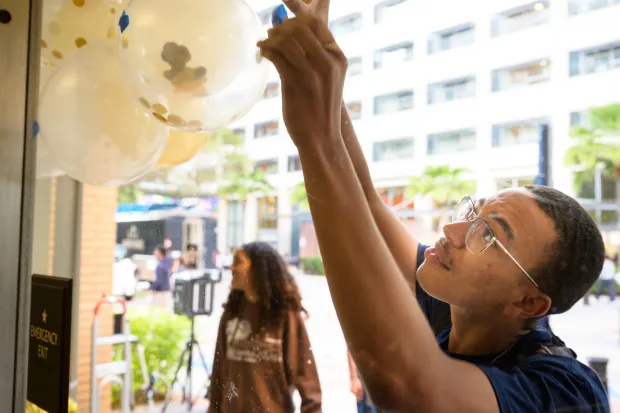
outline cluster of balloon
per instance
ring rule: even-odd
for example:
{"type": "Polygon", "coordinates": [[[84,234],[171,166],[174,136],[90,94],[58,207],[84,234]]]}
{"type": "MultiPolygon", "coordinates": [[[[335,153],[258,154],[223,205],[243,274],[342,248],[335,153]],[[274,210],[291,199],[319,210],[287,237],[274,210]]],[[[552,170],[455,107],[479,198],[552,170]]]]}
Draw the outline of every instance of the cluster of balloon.
{"type": "Polygon", "coordinates": [[[97,185],[122,185],[139,178],[149,171],[158,160],[167,141],[168,129],[165,125],[151,120],[135,102],[122,80],[115,42],[104,42],[91,44],[65,61],[61,70],[56,71],[47,84],[40,99],[39,116],[41,127],[41,139],[60,167],[71,177],[82,182],[97,185]]]}
{"type": "Polygon", "coordinates": [[[208,138],[206,132],[226,126],[247,113],[260,98],[266,87],[269,65],[259,54],[255,43],[267,35],[255,13],[244,0],[130,0],[123,6],[120,0],[45,0],[41,64],[49,71],[41,81],[39,116],[39,176],[55,176],[64,173],[83,183],[98,185],[122,185],[138,179],[154,167],[168,167],[187,162],[201,150],[208,138]]]}
{"type": "Polygon", "coordinates": [[[110,0],[45,0],[44,4],[41,47],[42,65],[52,67],[61,66],[65,60],[87,44],[106,39],[114,40],[116,35],[115,26],[121,6],[118,2],[110,0]]]}
{"type": "Polygon", "coordinates": [[[207,132],[221,128],[240,118],[248,112],[264,92],[267,82],[269,65],[259,54],[256,42],[266,37],[266,32],[256,14],[244,0],[130,0],[120,16],[117,32],[120,62],[123,75],[136,99],[147,113],[172,128],[189,132],[207,132]]]}

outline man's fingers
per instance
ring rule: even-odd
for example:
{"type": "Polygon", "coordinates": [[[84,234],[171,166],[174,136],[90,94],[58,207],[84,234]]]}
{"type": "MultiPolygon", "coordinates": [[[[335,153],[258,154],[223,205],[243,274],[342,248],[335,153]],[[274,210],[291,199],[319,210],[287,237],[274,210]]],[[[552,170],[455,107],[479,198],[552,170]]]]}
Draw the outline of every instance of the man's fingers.
{"type": "Polygon", "coordinates": [[[300,73],[308,63],[305,52],[297,42],[285,33],[282,34],[271,36],[267,39],[259,44],[261,51],[267,51],[272,53],[276,53],[286,60],[291,68],[300,73]]]}
{"type": "Polygon", "coordinates": [[[282,84],[287,83],[295,83],[295,79],[299,78],[299,73],[293,68],[288,60],[280,53],[278,49],[275,49],[267,47],[263,48],[261,46],[261,52],[262,56],[273,63],[279,74],[282,84]]]}
{"type": "Polygon", "coordinates": [[[314,32],[309,28],[307,24],[297,24],[293,29],[291,35],[299,45],[301,49],[305,51],[307,60],[314,64],[319,70],[324,67],[329,58],[328,52],[314,32]]]}
{"type": "Polygon", "coordinates": [[[313,30],[319,41],[323,46],[323,47],[337,57],[341,59],[346,59],[346,57],[338,45],[327,24],[319,20],[314,19],[310,24],[310,28],[313,30]]]}
{"type": "Polygon", "coordinates": [[[283,0],[283,2],[296,16],[299,12],[299,14],[302,14],[306,11],[305,7],[312,1],[310,0],[283,0]]]}

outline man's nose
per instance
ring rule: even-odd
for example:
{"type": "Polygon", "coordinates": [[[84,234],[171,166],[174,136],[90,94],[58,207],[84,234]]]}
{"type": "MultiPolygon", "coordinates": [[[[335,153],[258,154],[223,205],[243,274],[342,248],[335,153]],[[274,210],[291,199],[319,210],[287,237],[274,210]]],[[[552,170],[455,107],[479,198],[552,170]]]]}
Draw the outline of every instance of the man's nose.
{"type": "Polygon", "coordinates": [[[456,248],[464,248],[466,245],[466,236],[469,228],[472,222],[466,221],[461,221],[459,222],[453,222],[449,223],[444,226],[443,230],[445,237],[451,241],[452,245],[456,248]]]}

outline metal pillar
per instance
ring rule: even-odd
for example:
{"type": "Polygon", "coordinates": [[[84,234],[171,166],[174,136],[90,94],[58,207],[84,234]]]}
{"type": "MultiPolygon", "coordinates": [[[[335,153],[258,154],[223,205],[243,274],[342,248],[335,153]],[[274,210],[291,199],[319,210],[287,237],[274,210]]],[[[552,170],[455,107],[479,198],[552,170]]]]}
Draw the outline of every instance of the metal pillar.
{"type": "Polygon", "coordinates": [[[33,137],[33,126],[36,116],[38,89],[41,16],[42,8],[40,0],[4,0],[0,5],[0,230],[0,248],[3,257],[0,261],[0,347],[0,412],[24,412],[27,392],[28,339],[29,327],[31,274],[30,269],[34,194],[35,144],[33,137]]]}

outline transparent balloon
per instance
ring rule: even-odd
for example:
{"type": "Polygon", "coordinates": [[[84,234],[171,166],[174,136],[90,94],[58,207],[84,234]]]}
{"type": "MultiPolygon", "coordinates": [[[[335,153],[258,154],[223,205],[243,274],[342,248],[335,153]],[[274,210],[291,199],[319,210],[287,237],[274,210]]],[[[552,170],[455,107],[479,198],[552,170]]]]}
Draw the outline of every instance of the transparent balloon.
{"type": "Polygon", "coordinates": [[[170,167],[179,165],[189,161],[197,155],[203,148],[208,140],[208,135],[204,133],[198,133],[200,134],[178,131],[180,130],[171,129],[168,141],[157,163],[157,167],[170,167]]]}
{"type": "Polygon", "coordinates": [[[244,0],[130,0],[119,20],[117,31],[120,64],[125,79],[136,98],[149,114],[173,128],[193,132],[213,131],[229,124],[245,115],[261,97],[266,87],[269,63],[259,55],[256,42],[266,37],[265,30],[255,13],[244,0]]]}
{"type": "Polygon", "coordinates": [[[60,66],[69,57],[87,44],[106,39],[114,40],[116,35],[115,26],[121,7],[118,1],[112,0],[45,0],[43,9],[41,51],[42,66],[60,66]]]}
{"type": "MultiPolygon", "coordinates": [[[[57,164],[50,153],[45,144],[41,139],[37,139],[36,175],[37,179],[42,178],[59,177],[66,174],[57,164]]],[[[42,96],[43,91],[48,83],[50,79],[57,70],[56,68],[46,67],[41,67],[39,74],[39,96],[42,96]]],[[[39,138],[40,134],[40,130],[35,136],[35,138],[39,138]]]]}
{"type": "Polygon", "coordinates": [[[66,174],[63,169],[58,166],[49,151],[46,147],[45,143],[39,139],[37,143],[36,171],[36,179],[45,178],[58,177],[66,174]]]}
{"type": "Polygon", "coordinates": [[[167,140],[169,129],[146,114],[135,102],[122,79],[118,63],[117,48],[113,41],[104,42],[86,46],[65,63],[49,80],[42,93],[39,110],[40,136],[56,163],[71,177],[84,183],[98,185],[122,185],[137,179],[149,171],[159,159],[167,140]]]}

